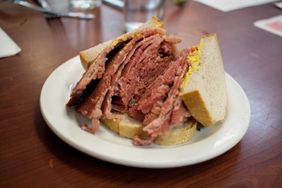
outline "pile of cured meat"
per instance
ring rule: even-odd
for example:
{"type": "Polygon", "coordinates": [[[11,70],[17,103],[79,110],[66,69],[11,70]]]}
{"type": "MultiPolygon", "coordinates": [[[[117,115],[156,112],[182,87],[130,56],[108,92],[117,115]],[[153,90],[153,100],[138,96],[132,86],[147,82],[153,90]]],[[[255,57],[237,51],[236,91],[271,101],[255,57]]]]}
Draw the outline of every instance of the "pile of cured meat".
{"type": "Polygon", "coordinates": [[[187,57],[190,52],[189,48],[181,51],[177,51],[176,44],[180,42],[179,37],[167,35],[164,29],[158,28],[146,28],[130,34],[124,40],[115,41],[110,45],[103,49],[91,64],[75,87],[67,104],[70,107],[74,107],[78,112],[92,120],[92,127],[86,129],[95,132],[99,126],[100,119],[105,118],[110,119],[113,112],[125,113],[144,124],[143,130],[147,132],[149,136],[146,140],[136,137],[133,142],[137,145],[142,145],[149,144],[160,134],[168,130],[174,126],[179,126],[189,116],[189,112],[184,105],[179,94],[179,89],[184,77],[190,66],[187,57]]]}

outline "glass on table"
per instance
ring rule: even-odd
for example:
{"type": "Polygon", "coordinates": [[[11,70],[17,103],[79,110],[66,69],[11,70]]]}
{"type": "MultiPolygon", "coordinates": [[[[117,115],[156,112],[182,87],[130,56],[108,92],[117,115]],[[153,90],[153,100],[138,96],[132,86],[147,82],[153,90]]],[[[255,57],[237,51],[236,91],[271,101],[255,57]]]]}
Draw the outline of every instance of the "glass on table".
{"type": "Polygon", "coordinates": [[[124,0],[124,8],[125,24],[125,28],[126,32],[129,32],[137,28],[152,17],[155,16],[162,20],[164,17],[165,12],[165,8],[164,3],[165,5],[165,0],[124,0]]]}

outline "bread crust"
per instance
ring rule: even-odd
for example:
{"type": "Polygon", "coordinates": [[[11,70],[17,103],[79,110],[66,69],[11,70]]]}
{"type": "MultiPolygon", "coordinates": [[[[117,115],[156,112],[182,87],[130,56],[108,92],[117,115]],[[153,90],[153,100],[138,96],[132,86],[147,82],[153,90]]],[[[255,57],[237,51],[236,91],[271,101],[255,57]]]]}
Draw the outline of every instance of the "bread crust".
{"type": "Polygon", "coordinates": [[[212,119],[203,99],[199,91],[198,90],[196,91],[190,92],[183,95],[182,94],[182,98],[186,106],[189,107],[189,110],[191,114],[193,117],[197,117],[197,121],[201,123],[203,126],[207,127],[215,123],[217,120],[212,119]]]}
{"type": "Polygon", "coordinates": [[[88,68],[92,61],[94,61],[99,54],[107,47],[111,44],[113,40],[109,40],[109,41],[104,42],[93,47],[80,52],[80,59],[83,66],[85,70],[88,68]]]}
{"type": "MultiPolygon", "coordinates": [[[[127,115],[123,114],[113,114],[113,115],[112,119],[104,119],[102,120],[103,124],[107,127],[112,131],[118,134],[119,136],[127,138],[132,139],[136,136],[140,136],[142,137],[146,136],[146,134],[142,129],[143,127],[141,123],[134,120],[128,117],[127,115]]],[[[174,128],[158,136],[155,141],[156,144],[161,145],[168,146],[173,145],[182,144],[186,142],[191,139],[195,131],[196,131],[197,123],[194,119],[189,120],[191,121],[186,122],[183,126],[176,128],[174,128]]]]}
{"type": "Polygon", "coordinates": [[[171,130],[161,135],[159,135],[155,141],[156,144],[169,146],[181,144],[185,143],[191,139],[195,132],[196,131],[197,123],[196,121],[192,121],[192,122],[185,123],[187,124],[182,128],[179,128],[171,130]]]}

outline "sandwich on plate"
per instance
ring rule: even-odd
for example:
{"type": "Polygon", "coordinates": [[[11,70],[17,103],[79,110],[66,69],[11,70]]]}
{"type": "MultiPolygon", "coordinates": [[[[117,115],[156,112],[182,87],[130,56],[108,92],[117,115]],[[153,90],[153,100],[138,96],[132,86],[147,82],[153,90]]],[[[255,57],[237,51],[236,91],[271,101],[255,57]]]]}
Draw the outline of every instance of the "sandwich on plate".
{"type": "Polygon", "coordinates": [[[182,41],[179,37],[168,34],[159,20],[154,17],[137,30],[122,35],[113,40],[108,41],[86,50],[80,52],[80,58],[85,71],[81,78],[73,89],[67,105],[92,121],[91,125],[82,125],[82,129],[94,133],[99,130],[100,122],[119,135],[133,140],[133,144],[139,146],[152,144],[167,145],[173,145],[185,143],[190,139],[198,126],[208,127],[224,120],[226,113],[227,97],[224,67],[216,35],[212,34],[201,37],[199,45],[189,48],[179,50],[176,45],[182,41]]]}

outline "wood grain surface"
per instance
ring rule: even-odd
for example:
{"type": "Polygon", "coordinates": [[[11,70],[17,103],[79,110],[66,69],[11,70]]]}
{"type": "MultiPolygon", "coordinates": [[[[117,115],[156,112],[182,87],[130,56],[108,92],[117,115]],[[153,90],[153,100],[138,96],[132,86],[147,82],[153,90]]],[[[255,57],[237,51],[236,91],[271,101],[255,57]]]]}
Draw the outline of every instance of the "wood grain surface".
{"type": "Polygon", "coordinates": [[[0,3],[0,25],[16,42],[22,49],[21,53],[15,56],[0,59],[0,187],[171,187],[282,187],[282,38],[257,28],[253,26],[253,21],[281,14],[281,11],[270,4],[224,13],[195,2],[191,2],[182,7],[177,7],[168,2],[166,9],[165,24],[169,31],[183,37],[182,48],[196,43],[202,33],[209,32],[216,32],[221,45],[226,71],[239,82],[244,89],[251,104],[251,120],[249,129],[239,144],[224,154],[214,159],[195,165],[177,168],[163,169],[147,169],[127,167],[104,162],[82,153],[71,147],[58,138],[48,127],[42,117],[39,105],[39,95],[44,82],[52,71],[61,64],[72,57],[77,55],[79,51],[120,35],[124,30],[123,12],[104,5],[99,9],[93,11],[96,15],[96,19],[89,21],[63,18],[47,21],[43,15],[17,6],[6,3],[0,3]]]}

